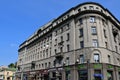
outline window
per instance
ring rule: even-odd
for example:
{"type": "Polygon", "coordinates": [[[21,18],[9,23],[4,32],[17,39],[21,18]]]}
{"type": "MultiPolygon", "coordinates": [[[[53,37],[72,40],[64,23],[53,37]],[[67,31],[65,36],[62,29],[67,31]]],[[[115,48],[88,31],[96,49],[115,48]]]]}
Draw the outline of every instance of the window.
{"type": "Polygon", "coordinates": [[[106,80],[114,80],[113,75],[113,71],[109,70],[107,70],[107,77],[108,79],[106,80]]]}
{"type": "Polygon", "coordinates": [[[103,31],[104,33],[104,37],[107,38],[106,32],[105,28],[103,31]]]}
{"type": "Polygon", "coordinates": [[[63,36],[61,36],[61,43],[63,40],[63,36]]]}
{"type": "Polygon", "coordinates": [[[96,9],[99,9],[97,6],[96,9]]]}
{"type": "Polygon", "coordinates": [[[43,69],[44,65],[42,62],[42,67],[43,69]]]}
{"type": "Polygon", "coordinates": [[[120,72],[118,72],[119,78],[118,80],[120,80],[120,72]]]}
{"type": "Polygon", "coordinates": [[[80,36],[81,38],[83,35],[83,28],[81,28],[80,30],[79,28],[80,36]]]}
{"type": "Polygon", "coordinates": [[[97,31],[95,26],[92,26],[91,29],[92,34],[95,35],[97,34],[97,31]]]}
{"type": "Polygon", "coordinates": [[[98,40],[97,39],[93,39],[93,47],[98,47],[98,40]]]}
{"type": "Polygon", "coordinates": [[[71,76],[70,71],[66,71],[66,79],[64,80],[71,80],[71,76]]]}
{"type": "Polygon", "coordinates": [[[102,80],[102,77],[101,70],[94,70],[94,76],[95,80],[102,80]]]}
{"type": "Polygon", "coordinates": [[[96,62],[100,62],[99,58],[99,54],[94,54],[94,61],[96,62]]]}
{"type": "Polygon", "coordinates": [[[84,41],[81,41],[80,44],[80,48],[84,48],[84,41]]]}
{"type": "Polygon", "coordinates": [[[84,55],[80,55],[80,63],[84,63],[84,55]]]}
{"type": "Polygon", "coordinates": [[[78,9],[78,12],[82,11],[80,10],[82,9],[78,9]]]}
{"type": "Polygon", "coordinates": [[[57,32],[56,30],[54,35],[57,36],[57,32]]]}
{"type": "Polygon", "coordinates": [[[88,76],[86,75],[88,75],[88,71],[86,70],[78,70],[78,72],[79,80],[88,80],[88,76]]]}
{"type": "Polygon", "coordinates": [[[105,42],[105,47],[108,48],[108,44],[109,43],[105,42]]]}
{"type": "Polygon", "coordinates": [[[70,64],[69,57],[67,57],[66,60],[66,64],[69,65],[70,64]]]}
{"type": "Polygon", "coordinates": [[[94,7],[93,6],[89,6],[90,11],[91,10],[94,10],[94,7]]]}
{"type": "Polygon", "coordinates": [[[47,68],[47,63],[45,63],[45,68],[47,68]]]}
{"type": "Polygon", "coordinates": [[[84,9],[87,9],[85,6],[84,9]]]}
{"type": "Polygon", "coordinates": [[[93,16],[90,17],[90,22],[93,23],[95,22],[95,17],[93,16]]]}
{"type": "Polygon", "coordinates": [[[68,24],[70,23],[66,24],[66,30],[69,30],[70,28],[70,24],[68,24]]]}
{"type": "Polygon", "coordinates": [[[60,33],[64,32],[63,31],[63,27],[60,28],[60,33]]]}
{"type": "Polygon", "coordinates": [[[67,41],[69,41],[70,36],[68,32],[67,35],[67,41]]]}
{"type": "Polygon", "coordinates": [[[81,17],[79,20],[80,25],[81,24],[83,24],[83,21],[81,17]]]}
{"type": "Polygon", "coordinates": [[[70,45],[68,43],[67,47],[67,51],[70,51],[70,45]]]}
{"type": "Polygon", "coordinates": [[[63,52],[63,47],[60,47],[60,52],[63,52]]]}
{"type": "Polygon", "coordinates": [[[120,64],[120,59],[118,57],[117,59],[119,66],[120,64]]]}
{"type": "Polygon", "coordinates": [[[54,68],[56,65],[56,61],[54,61],[53,64],[54,68]]]}
{"type": "Polygon", "coordinates": [[[48,49],[46,49],[46,57],[48,57],[48,49]]]}
{"type": "Polygon", "coordinates": [[[41,64],[39,64],[39,68],[41,68],[41,64]]]}
{"type": "Polygon", "coordinates": [[[115,46],[116,52],[118,52],[117,46],[115,46]]]}
{"type": "Polygon", "coordinates": [[[49,69],[51,66],[51,62],[49,62],[48,65],[49,69]]]}
{"type": "Polygon", "coordinates": [[[54,46],[58,45],[57,44],[57,39],[55,39],[55,45],[54,46]]]}
{"type": "Polygon", "coordinates": [[[111,63],[111,58],[109,54],[108,57],[108,62],[111,63]]]}
{"type": "Polygon", "coordinates": [[[50,49],[50,57],[51,55],[51,47],[50,49]]]}
{"type": "Polygon", "coordinates": [[[55,48],[55,51],[54,49],[56,55],[57,51],[55,48]]]}

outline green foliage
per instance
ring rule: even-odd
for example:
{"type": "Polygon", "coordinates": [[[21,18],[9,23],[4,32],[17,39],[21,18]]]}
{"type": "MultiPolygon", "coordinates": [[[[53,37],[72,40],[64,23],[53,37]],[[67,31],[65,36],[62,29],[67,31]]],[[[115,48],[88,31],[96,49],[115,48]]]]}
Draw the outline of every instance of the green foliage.
{"type": "Polygon", "coordinates": [[[17,63],[11,63],[7,66],[10,68],[16,68],[17,63]]]}

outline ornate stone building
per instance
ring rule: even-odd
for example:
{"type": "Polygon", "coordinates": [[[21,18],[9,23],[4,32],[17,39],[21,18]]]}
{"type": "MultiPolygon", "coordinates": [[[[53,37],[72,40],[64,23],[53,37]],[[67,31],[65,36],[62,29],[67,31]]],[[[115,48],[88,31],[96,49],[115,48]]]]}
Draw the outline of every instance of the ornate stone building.
{"type": "Polygon", "coordinates": [[[101,5],[97,3],[91,2],[87,2],[77,5],[77,6],[70,9],[66,12],[58,17],[58,18],[53,20],[49,22],[45,25],[40,27],[33,35],[26,40],[19,46],[18,55],[18,70],[15,76],[19,79],[24,78],[28,80],[120,80],[120,23],[112,14],[112,13],[101,5]]]}

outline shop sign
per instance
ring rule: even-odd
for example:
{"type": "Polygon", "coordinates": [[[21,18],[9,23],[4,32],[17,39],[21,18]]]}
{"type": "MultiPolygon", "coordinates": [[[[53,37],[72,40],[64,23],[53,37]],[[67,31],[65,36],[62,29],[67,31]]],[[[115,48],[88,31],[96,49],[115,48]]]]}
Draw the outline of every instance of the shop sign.
{"type": "Polygon", "coordinates": [[[58,71],[62,71],[64,69],[62,68],[58,68],[58,71]]]}
{"type": "Polygon", "coordinates": [[[78,69],[82,69],[87,67],[83,64],[79,65],[78,64],[78,69]]]}
{"type": "Polygon", "coordinates": [[[30,72],[30,74],[35,74],[37,72],[30,72]]]}
{"type": "Polygon", "coordinates": [[[108,65],[108,69],[113,69],[113,66],[112,65],[108,65]]]}
{"type": "Polygon", "coordinates": [[[51,71],[56,71],[56,68],[52,68],[54,69],[49,69],[49,73],[51,71]]]}
{"type": "Polygon", "coordinates": [[[98,64],[100,63],[92,65],[95,67],[93,68],[102,68],[102,64],[98,64]]]}
{"type": "Polygon", "coordinates": [[[68,65],[66,68],[65,66],[65,70],[68,71],[71,69],[68,65]]]}

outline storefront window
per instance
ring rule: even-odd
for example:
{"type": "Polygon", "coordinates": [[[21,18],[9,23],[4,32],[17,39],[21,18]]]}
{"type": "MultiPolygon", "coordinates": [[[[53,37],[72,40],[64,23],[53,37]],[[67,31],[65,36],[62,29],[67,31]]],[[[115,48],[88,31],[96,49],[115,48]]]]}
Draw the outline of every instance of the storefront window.
{"type": "Polygon", "coordinates": [[[113,80],[113,71],[107,71],[107,76],[108,80],[113,80]]]}
{"type": "Polygon", "coordinates": [[[103,75],[101,74],[101,70],[95,70],[94,72],[94,76],[95,80],[102,80],[103,79],[103,75]]]}
{"type": "Polygon", "coordinates": [[[88,77],[87,71],[88,70],[79,70],[78,72],[79,80],[88,80],[88,78],[87,75],[88,77]]]}
{"type": "Polygon", "coordinates": [[[70,80],[71,76],[70,71],[66,71],[66,80],[70,80]]]}
{"type": "Polygon", "coordinates": [[[120,80],[120,72],[118,73],[119,75],[119,80],[120,80]]]}

